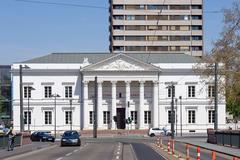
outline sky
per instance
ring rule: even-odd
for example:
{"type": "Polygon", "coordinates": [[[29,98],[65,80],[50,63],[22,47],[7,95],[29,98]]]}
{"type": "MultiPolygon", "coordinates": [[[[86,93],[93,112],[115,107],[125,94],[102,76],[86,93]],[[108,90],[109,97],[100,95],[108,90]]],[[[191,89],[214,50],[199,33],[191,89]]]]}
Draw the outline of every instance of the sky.
{"type": "MultiPolygon", "coordinates": [[[[109,42],[108,38],[109,34],[108,29],[109,25],[108,18],[109,14],[108,9],[108,0],[32,0],[54,3],[64,3],[77,4],[74,6],[67,6],[24,2],[17,0],[0,0],[0,65],[4,65],[22,61],[56,52],[108,52],[109,42]],[[100,8],[81,7],[76,5],[100,6],[100,8]]],[[[204,18],[204,30],[205,50],[208,51],[212,48],[212,42],[218,38],[223,26],[223,13],[205,13],[204,18]]],[[[231,8],[233,0],[205,0],[204,9],[206,11],[218,11],[224,8],[231,8]]]]}

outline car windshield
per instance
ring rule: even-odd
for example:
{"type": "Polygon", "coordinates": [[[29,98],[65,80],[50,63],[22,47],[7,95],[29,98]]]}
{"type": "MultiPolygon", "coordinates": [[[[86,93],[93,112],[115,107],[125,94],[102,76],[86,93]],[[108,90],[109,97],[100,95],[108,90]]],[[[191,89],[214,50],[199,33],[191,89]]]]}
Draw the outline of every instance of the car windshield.
{"type": "Polygon", "coordinates": [[[63,136],[64,137],[78,137],[80,135],[76,132],[68,131],[64,133],[63,136]]]}

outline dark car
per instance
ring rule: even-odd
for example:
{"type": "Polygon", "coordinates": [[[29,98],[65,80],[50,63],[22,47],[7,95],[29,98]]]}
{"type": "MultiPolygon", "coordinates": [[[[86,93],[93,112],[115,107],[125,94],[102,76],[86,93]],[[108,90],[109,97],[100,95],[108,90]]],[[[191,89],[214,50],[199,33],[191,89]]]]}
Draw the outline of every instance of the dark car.
{"type": "Polygon", "coordinates": [[[52,136],[51,136],[49,132],[39,131],[35,131],[37,132],[33,132],[31,135],[30,139],[33,141],[43,141],[41,142],[47,141],[54,142],[55,140],[56,139],[52,136]]]}
{"type": "Polygon", "coordinates": [[[76,146],[80,146],[81,144],[80,136],[78,132],[76,131],[65,131],[63,135],[62,134],[61,142],[61,146],[71,146],[75,145],[76,146]]]}

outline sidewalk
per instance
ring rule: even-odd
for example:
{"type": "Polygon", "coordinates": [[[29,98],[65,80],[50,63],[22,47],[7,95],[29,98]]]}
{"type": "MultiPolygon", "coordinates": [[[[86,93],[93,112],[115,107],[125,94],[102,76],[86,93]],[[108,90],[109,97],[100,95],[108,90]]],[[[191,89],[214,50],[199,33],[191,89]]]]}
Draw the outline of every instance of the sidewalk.
{"type": "Polygon", "coordinates": [[[176,141],[184,143],[186,143],[196,146],[200,146],[202,148],[214,151],[228,155],[232,155],[238,157],[240,157],[240,150],[239,148],[235,148],[223,146],[219,146],[221,145],[207,143],[207,138],[188,138],[184,137],[186,138],[177,137],[176,140],[176,141]]]}
{"type": "Polygon", "coordinates": [[[33,142],[33,143],[25,145],[19,147],[15,147],[13,151],[7,151],[7,148],[3,149],[0,149],[0,159],[3,159],[9,157],[18,155],[26,153],[37,150],[48,147],[54,145],[54,143],[42,142],[33,142]]]}

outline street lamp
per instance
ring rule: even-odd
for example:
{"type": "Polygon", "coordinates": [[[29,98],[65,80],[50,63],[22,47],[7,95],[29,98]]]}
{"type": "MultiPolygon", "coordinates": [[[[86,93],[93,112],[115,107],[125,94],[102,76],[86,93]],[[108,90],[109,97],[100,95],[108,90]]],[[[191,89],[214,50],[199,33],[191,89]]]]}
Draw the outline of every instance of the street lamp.
{"type": "Polygon", "coordinates": [[[57,97],[61,97],[57,94],[54,94],[49,97],[52,97],[54,98],[54,135],[56,139],[56,101],[57,97]]]}
{"type": "Polygon", "coordinates": [[[181,136],[182,138],[182,96],[179,96],[180,104],[180,116],[181,114],[180,122],[180,126],[181,136]]]}
{"type": "Polygon", "coordinates": [[[27,69],[31,68],[26,65],[22,66],[23,65],[19,65],[19,74],[20,82],[19,80],[20,84],[19,82],[20,96],[20,131],[23,132],[24,130],[24,122],[23,118],[24,120],[23,115],[23,90],[22,75],[23,74],[22,71],[23,69],[27,69]]]}
{"type": "Polygon", "coordinates": [[[178,118],[177,116],[178,112],[177,103],[178,99],[176,97],[175,101],[176,107],[176,115],[175,113],[176,119],[176,137],[177,135],[177,130],[178,118]]]}
{"type": "Polygon", "coordinates": [[[28,117],[27,115],[28,120],[27,118],[28,128],[29,133],[30,131],[30,125],[29,120],[30,120],[29,116],[30,108],[30,100],[29,99],[31,95],[30,92],[33,90],[35,90],[35,88],[31,87],[28,86],[28,96],[27,94],[28,100],[28,112],[27,113],[28,117]]]}
{"type": "Polygon", "coordinates": [[[72,112],[72,99],[68,100],[70,101],[70,130],[72,130],[72,118],[73,120],[72,115],[73,115],[72,112]]]}

